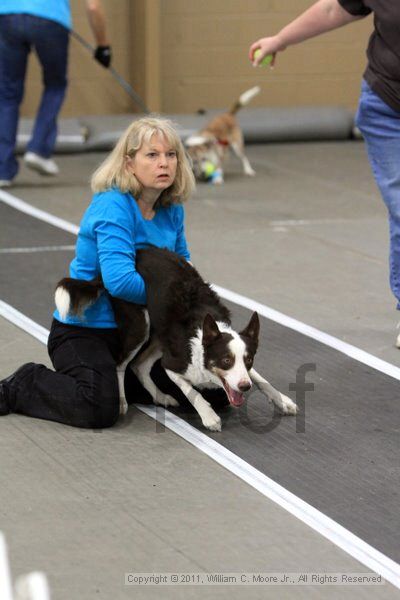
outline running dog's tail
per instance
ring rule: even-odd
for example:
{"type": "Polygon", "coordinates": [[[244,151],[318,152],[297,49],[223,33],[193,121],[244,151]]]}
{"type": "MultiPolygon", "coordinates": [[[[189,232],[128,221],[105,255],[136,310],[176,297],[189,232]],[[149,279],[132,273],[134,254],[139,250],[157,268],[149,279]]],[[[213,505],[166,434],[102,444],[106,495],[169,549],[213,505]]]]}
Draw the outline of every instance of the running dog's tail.
{"type": "Polygon", "coordinates": [[[256,86],[241,94],[236,102],[232,106],[229,111],[230,114],[236,114],[240,108],[246,106],[261,90],[260,86],[256,86]]]}
{"type": "Polygon", "coordinates": [[[100,278],[89,281],[80,280],[71,278],[63,278],[57,285],[55,292],[55,303],[61,318],[64,320],[69,313],[79,316],[82,316],[86,308],[93,304],[104,290],[104,286],[100,278]]]}

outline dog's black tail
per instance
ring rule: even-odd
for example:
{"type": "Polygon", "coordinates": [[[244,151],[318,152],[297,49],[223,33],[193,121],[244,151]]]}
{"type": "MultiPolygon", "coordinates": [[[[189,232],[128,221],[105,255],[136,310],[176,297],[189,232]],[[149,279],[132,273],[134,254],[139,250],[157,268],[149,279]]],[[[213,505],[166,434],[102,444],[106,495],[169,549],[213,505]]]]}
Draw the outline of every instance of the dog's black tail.
{"type": "Polygon", "coordinates": [[[260,91],[260,86],[256,86],[241,94],[236,102],[232,106],[229,111],[230,114],[236,114],[240,108],[245,107],[260,91]]]}
{"type": "Polygon", "coordinates": [[[103,281],[99,278],[89,281],[70,278],[63,278],[57,285],[55,292],[55,303],[61,318],[65,319],[69,313],[81,316],[86,308],[95,302],[100,295],[104,290],[103,281]]]}

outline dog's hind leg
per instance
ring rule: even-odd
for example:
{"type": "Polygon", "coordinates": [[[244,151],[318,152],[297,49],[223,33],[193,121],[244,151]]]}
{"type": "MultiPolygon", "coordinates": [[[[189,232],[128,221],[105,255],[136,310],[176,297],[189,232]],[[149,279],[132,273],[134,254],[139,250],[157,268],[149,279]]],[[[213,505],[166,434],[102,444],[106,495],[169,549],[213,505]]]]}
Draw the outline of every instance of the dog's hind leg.
{"type": "Polygon", "coordinates": [[[154,363],[162,356],[162,352],[158,345],[156,342],[152,342],[151,346],[139,357],[137,362],[132,364],[132,369],[142,385],[149,393],[152,397],[153,401],[156,405],[160,405],[166,408],[171,407],[178,407],[179,403],[177,400],[168,394],[164,394],[156,385],[150,375],[154,363]]]}
{"type": "Polygon", "coordinates": [[[274,403],[283,414],[292,415],[297,414],[297,405],[288,397],[278,391],[253,368],[252,368],[249,373],[251,379],[260,390],[262,392],[274,403]]]}
{"type": "Polygon", "coordinates": [[[129,353],[128,357],[121,363],[117,367],[117,373],[119,393],[120,411],[122,415],[126,414],[128,409],[128,404],[126,400],[124,383],[125,377],[125,373],[127,366],[132,360],[139,350],[142,345],[141,343],[139,346],[129,353]]]}
{"type": "Polygon", "coordinates": [[[150,324],[147,311],[140,306],[136,305],[114,298],[112,300],[114,311],[119,328],[119,333],[121,342],[120,359],[121,362],[117,365],[117,372],[119,392],[120,408],[120,414],[126,414],[128,407],[125,395],[124,381],[126,368],[149,338],[150,324]]]}
{"type": "Polygon", "coordinates": [[[181,375],[166,368],[166,372],[169,377],[181,390],[199,414],[203,424],[206,428],[212,431],[221,431],[221,419],[215,412],[207,401],[203,397],[200,393],[196,391],[190,383],[181,375]]]}
{"type": "Polygon", "coordinates": [[[244,147],[243,142],[237,141],[231,143],[231,147],[236,156],[241,160],[243,169],[245,174],[249,176],[253,176],[256,174],[251,166],[249,161],[244,152],[244,147]]]}

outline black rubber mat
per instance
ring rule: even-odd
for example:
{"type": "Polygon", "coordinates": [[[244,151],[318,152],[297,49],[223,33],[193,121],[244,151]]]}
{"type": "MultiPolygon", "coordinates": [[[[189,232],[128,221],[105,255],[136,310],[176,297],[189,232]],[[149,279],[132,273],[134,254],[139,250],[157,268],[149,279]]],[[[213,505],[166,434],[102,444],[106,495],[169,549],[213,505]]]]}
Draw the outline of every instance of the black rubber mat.
{"type": "MultiPolygon", "coordinates": [[[[195,426],[262,472],[396,561],[400,562],[400,531],[398,525],[400,444],[399,429],[400,417],[399,382],[332,349],[303,335],[263,318],[260,347],[255,366],[273,385],[299,402],[301,410],[297,417],[280,417],[259,393],[250,393],[247,403],[240,410],[222,409],[223,428],[220,434],[211,434],[204,430],[194,411],[181,411],[181,415],[195,426]],[[309,383],[307,392],[302,384],[304,380],[309,383]]],[[[45,327],[49,327],[53,305],[54,284],[65,274],[73,252],[56,251],[17,254],[1,254],[0,267],[1,294],[0,298],[45,327]]],[[[74,243],[74,236],[20,213],[0,203],[1,233],[1,247],[24,247],[74,243]]],[[[251,313],[242,307],[230,305],[234,325],[241,329],[248,320],[251,313]]]]}

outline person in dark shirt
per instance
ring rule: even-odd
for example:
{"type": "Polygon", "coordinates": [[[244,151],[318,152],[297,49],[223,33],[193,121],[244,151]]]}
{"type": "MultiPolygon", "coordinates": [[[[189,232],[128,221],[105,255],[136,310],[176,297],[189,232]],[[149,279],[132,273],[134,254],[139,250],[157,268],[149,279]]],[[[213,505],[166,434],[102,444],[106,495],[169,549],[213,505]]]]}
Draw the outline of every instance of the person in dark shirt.
{"type": "MultiPolygon", "coordinates": [[[[363,76],[356,123],[364,138],[372,171],[388,210],[390,231],[390,282],[392,291],[397,301],[397,309],[400,310],[400,2],[396,0],[320,0],[303,13],[274,36],[259,39],[250,46],[249,57],[254,66],[258,66],[265,56],[273,54],[272,65],[275,64],[277,53],[283,51],[288,47],[358,20],[372,13],[374,17],[374,30],[369,40],[367,52],[368,64],[363,76]],[[254,52],[260,50],[255,58],[254,52]]],[[[395,345],[400,349],[400,334],[395,345]]]]}

